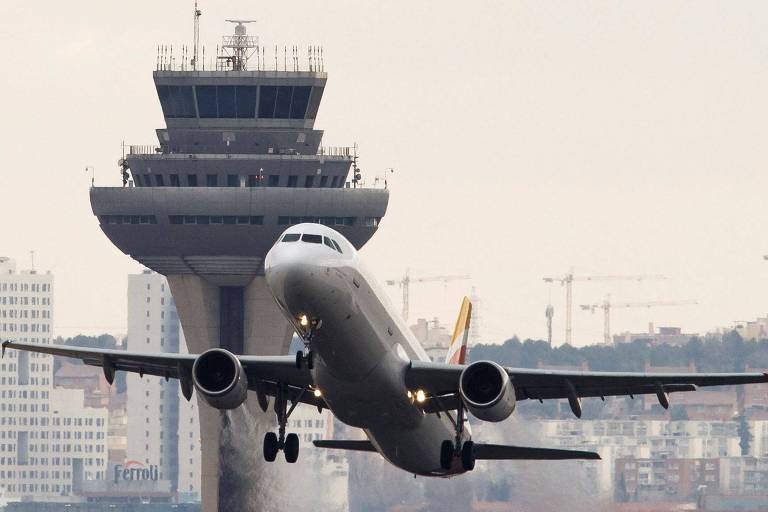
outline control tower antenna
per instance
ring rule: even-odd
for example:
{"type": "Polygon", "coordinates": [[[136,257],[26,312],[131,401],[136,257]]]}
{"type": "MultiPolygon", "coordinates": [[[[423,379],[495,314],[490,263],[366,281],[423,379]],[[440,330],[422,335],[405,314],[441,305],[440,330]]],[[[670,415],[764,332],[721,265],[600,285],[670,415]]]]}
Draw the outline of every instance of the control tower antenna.
{"type": "Polygon", "coordinates": [[[194,20],[193,43],[193,57],[191,61],[191,66],[193,71],[197,70],[199,46],[199,19],[203,12],[198,8],[198,0],[195,0],[194,7],[194,20]]]}
{"type": "Polygon", "coordinates": [[[255,36],[247,36],[246,24],[255,23],[257,20],[232,20],[228,19],[227,22],[236,24],[235,29],[235,34],[232,36],[224,36],[222,42],[222,50],[228,54],[218,57],[228,63],[232,71],[243,71],[247,70],[247,61],[252,54],[258,47],[258,38],[255,36]]]}

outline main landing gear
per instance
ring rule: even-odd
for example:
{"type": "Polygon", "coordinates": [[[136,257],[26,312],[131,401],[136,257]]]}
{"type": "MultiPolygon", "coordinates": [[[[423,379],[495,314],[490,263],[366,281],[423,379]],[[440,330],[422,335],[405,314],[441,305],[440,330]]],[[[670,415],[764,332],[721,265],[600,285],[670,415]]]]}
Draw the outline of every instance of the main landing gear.
{"type": "Polygon", "coordinates": [[[453,424],[455,428],[455,437],[454,441],[448,440],[443,441],[440,448],[440,463],[443,470],[451,470],[454,461],[457,457],[461,462],[461,466],[464,471],[470,471],[474,469],[476,460],[474,450],[474,442],[470,441],[462,441],[464,429],[465,415],[464,405],[460,402],[457,411],[457,417],[455,421],[447,411],[446,414],[453,424]]]}
{"type": "Polygon", "coordinates": [[[285,391],[285,384],[279,382],[274,408],[278,421],[278,433],[269,432],[265,435],[263,443],[263,452],[264,458],[267,462],[271,462],[275,461],[278,452],[282,450],[284,453],[286,462],[293,463],[297,461],[299,453],[299,439],[296,433],[286,434],[285,432],[288,419],[300,401],[307,389],[303,389],[289,409],[285,391]]]}

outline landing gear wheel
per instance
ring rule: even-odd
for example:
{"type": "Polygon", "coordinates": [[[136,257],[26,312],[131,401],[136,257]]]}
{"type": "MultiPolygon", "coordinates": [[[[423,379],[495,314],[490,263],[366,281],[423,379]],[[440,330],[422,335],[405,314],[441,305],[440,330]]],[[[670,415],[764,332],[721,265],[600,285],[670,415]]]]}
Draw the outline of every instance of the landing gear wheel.
{"type": "Polygon", "coordinates": [[[285,456],[286,462],[290,463],[294,463],[297,461],[299,453],[299,439],[296,433],[291,433],[286,436],[285,445],[283,450],[285,456]]]}
{"type": "Polygon", "coordinates": [[[312,351],[309,351],[306,356],[305,358],[306,360],[308,370],[312,370],[314,366],[314,356],[312,351]]]}
{"type": "Polygon", "coordinates": [[[279,450],[279,444],[277,435],[273,432],[269,432],[264,436],[263,447],[263,453],[264,457],[267,462],[271,462],[275,461],[277,454],[279,450]]]}
{"type": "Polygon", "coordinates": [[[296,353],[295,360],[295,364],[297,369],[301,369],[303,365],[304,359],[304,355],[302,351],[297,351],[296,353]]]}
{"type": "Polygon", "coordinates": [[[474,442],[470,441],[466,441],[463,445],[461,451],[461,458],[463,469],[466,471],[470,471],[474,469],[475,465],[474,442]]]}
{"type": "Polygon", "coordinates": [[[440,456],[440,464],[442,469],[447,470],[451,469],[454,453],[454,446],[453,442],[449,440],[444,440],[441,445],[440,456]]]}

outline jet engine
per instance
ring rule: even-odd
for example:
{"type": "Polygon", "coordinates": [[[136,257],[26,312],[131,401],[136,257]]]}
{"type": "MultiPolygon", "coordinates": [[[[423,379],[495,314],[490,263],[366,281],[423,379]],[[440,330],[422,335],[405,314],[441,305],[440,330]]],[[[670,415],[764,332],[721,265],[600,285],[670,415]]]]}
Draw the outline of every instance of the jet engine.
{"type": "Polygon", "coordinates": [[[516,403],[516,397],[515,390],[507,373],[502,367],[492,361],[478,361],[467,366],[461,374],[459,384],[459,391],[461,398],[469,411],[476,417],[484,421],[497,422],[507,419],[515,409],[516,403]]]}
{"type": "Polygon", "coordinates": [[[211,406],[218,409],[233,409],[238,407],[246,400],[248,388],[248,381],[241,363],[237,357],[227,350],[215,348],[202,353],[195,361],[192,370],[192,379],[195,387],[205,401],[211,406]]]}

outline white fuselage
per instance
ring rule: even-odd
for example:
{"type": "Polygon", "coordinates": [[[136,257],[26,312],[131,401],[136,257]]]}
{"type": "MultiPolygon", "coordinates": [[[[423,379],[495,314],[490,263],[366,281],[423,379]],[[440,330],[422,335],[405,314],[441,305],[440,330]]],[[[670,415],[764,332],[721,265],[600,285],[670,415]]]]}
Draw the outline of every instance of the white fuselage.
{"type": "Polygon", "coordinates": [[[426,414],[414,403],[405,382],[405,374],[410,360],[427,361],[428,357],[403,320],[388,301],[385,294],[362,264],[354,247],[335,230],[319,224],[300,224],[287,229],[267,255],[265,261],[265,274],[268,285],[278,305],[300,334],[307,335],[310,329],[300,324],[302,315],[317,326],[312,331],[310,347],[314,355],[313,379],[328,406],[341,422],[363,429],[378,452],[394,465],[414,474],[444,476],[460,472],[458,461],[449,472],[440,468],[440,447],[443,440],[454,440],[455,430],[446,415],[426,414]],[[318,235],[335,241],[341,251],[320,241],[283,241],[285,234],[318,235]]]}

